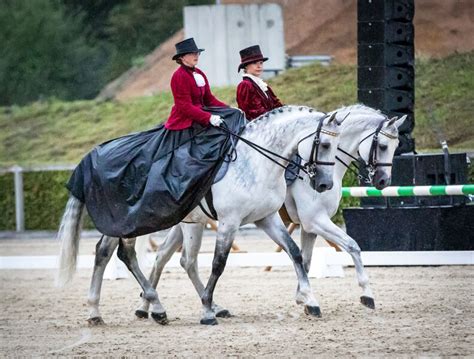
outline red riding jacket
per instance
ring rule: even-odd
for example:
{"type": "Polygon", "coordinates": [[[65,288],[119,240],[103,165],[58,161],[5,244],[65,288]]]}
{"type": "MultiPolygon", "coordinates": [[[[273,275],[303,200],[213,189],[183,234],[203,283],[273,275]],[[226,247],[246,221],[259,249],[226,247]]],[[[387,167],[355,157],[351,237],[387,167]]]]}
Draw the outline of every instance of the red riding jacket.
{"type": "Polygon", "coordinates": [[[252,120],[261,115],[273,109],[283,106],[283,105],[273,92],[269,85],[265,96],[265,94],[259,86],[254,81],[247,77],[244,77],[237,87],[237,95],[236,97],[239,108],[244,111],[248,120],[252,120]]]}
{"type": "Polygon", "coordinates": [[[227,107],[227,105],[219,100],[211,93],[208,81],[204,73],[200,70],[196,68],[192,69],[183,65],[181,65],[174,73],[171,79],[171,87],[174,100],[174,105],[165,126],[168,130],[180,130],[189,128],[195,121],[205,126],[209,125],[209,121],[211,114],[202,110],[202,106],[216,106],[227,107]],[[192,73],[195,72],[202,75],[205,81],[205,86],[198,87],[192,73]]]}

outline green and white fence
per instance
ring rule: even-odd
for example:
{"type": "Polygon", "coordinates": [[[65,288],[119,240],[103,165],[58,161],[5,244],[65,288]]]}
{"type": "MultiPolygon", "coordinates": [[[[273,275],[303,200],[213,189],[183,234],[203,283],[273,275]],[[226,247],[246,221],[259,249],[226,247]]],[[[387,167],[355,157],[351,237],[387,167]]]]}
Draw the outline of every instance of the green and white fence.
{"type": "Polygon", "coordinates": [[[474,195],[474,184],[466,184],[464,185],[445,185],[423,186],[395,186],[387,187],[383,190],[379,190],[373,187],[342,187],[342,197],[391,197],[424,196],[469,195],[474,195]]]}

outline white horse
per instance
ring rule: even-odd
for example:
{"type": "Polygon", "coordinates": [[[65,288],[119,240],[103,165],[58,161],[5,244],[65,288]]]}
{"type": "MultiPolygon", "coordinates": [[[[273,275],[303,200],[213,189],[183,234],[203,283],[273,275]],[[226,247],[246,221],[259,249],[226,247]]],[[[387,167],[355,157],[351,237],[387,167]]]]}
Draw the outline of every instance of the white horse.
{"type": "MultiPolygon", "coordinates": [[[[340,121],[345,118],[341,126],[338,156],[343,157],[335,164],[333,188],[323,193],[315,193],[311,187],[308,176],[303,174],[303,181],[297,180],[287,188],[285,205],[292,221],[302,225],[301,241],[304,270],[309,271],[314,244],[317,234],[321,236],[344,249],[352,256],[357,273],[358,282],[363,289],[362,304],[374,309],[374,298],[361,259],[359,247],[355,241],[331,221],[331,217],[337,212],[341,198],[342,180],[349,164],[359,155],[365,162],[371,173],[371,181],[377,188],[382,189],[390,184],[391,176],[391,164],[395,150],[398,144],[398,128],[407,117],[388,119],[378,111],[362,105],[356,105],[339,109],[333,112],[340,121]]],[[[159,248],[150,278],[150,281],[155,288],[165,265],[180,246],[183,246],[181,264],[186,271],[200,297],[204,294],[204,287],[199,277],[197,262],[205,222],[199,223],[181,223],[173,227],[168,234],[164,243],[159,248]]],[[[135,313],[140,318],[148,317],[149,302],[143,297],[142,303],[135,313]]],[[[230,316],[229,312],[218,305],[214,305],[215,315],[223,317],[230,316]]]]}
{"type": "MultiPolygon", "coordinates": [[[[242,134],[242,138],[236,145],[236,159],[230,162],[225,176],[211,187],[215,209],[220,220],[217,236],[216,248],[211,277],[202,297],[204,312],[201,324],[217,324],[212,304],[213,292],[218,279],[223,271],[234,236],[240,225],[253,222],[265,232],[288,253],[294,264],[298,279],[297,302],[305,305],[306,312],[319,316],[319,305],[312,293],[307,274],[303,267],[300,250],[291,238],[277,213],[284,201],[286,192],[284,173],[288,161],[271,161],[244,142],[250,141],[285,158],[290,158],[297,152],[308,163],[306,167],[312,178],[312,187],[319,191],[323,191],[332,187],[333,166],[338,142],[338,127],[340,123],[334,120],[336,115],[329,116],[306,107],[286,106],[263,116],[247,125],[242,134]]],[[[97,244],[95,263],[88,300],[90,308],[89,324],[103,324],[99,309],[100,292],[105,267],[114,250],[118,245],[118,255],[135,277],[143,290],[142,297],[152,304],[151,315],[158,323],[167,323],[166,313],[160,302],[156,291],[142,273],[138,265],[134,248],[135,238],[124,239],[103,236],[97,244]]],[[[62,285],[70,280],[75,269],[82,215],[85,205],[72,195],[68,202],[61,224],[58,236],[62,243],[57,284],[62,285]]],[[[208,219],[200,209],[196,208],[182,221],[187,222],[204,223],[208,219]]]]}

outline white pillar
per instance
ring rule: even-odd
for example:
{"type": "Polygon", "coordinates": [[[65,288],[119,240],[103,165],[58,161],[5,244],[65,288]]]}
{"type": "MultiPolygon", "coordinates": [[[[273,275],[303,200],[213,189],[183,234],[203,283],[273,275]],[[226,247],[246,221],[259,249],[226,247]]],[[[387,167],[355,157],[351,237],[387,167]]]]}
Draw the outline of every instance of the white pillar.
{"type": "Polygon", "coordinates": [[[24,203],[23,180],[23,169],[19,166],[14,166],[13,168],[14,178],[15,200],[16,225],[16,231],[21,232],[25,230],[24,215],[24,203]]]}

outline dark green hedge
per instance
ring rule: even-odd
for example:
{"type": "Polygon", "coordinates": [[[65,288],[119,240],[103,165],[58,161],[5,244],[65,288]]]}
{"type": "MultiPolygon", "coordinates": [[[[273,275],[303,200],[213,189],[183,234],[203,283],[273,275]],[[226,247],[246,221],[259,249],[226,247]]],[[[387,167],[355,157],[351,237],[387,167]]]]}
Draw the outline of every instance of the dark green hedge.
{"type": "MultiPolygon", "coordinates": [[[[23,173],[25,217],[25,230],[53,230],[58,228],[68,197],[68,192],[65,187],[65,184],[69,178],[71,172],[67,171],[47,172],[31,172],[23,173]]],[[[15,230],[15,222],[14,183],[12,174],[0,175],[0,213],[0,230],[15,230]]],[[[93,228],[93,224],[87,216],[85,223],[85,228],[93,228]]]]}
{"type": "MultiPolygon", "coordinates": [[[[61,171],[53,172],[50,171],[46,172],[29,172],[23,174],[24,187],[25,223],[26,230],[54,230],[58,228],[68,197],[68,193],[64,185],[67,181],[70,175],[70,171],[61,171]]],[[[12,174],[0,175],[0,230],[15,230],[15,225],[14,183],[12,174]]],[[[349,206],[357,206],[359,202],[358,199],[352,198],[343,199],[342,205],[346,207],[349,206]]],[[[343,184],[347,186],[356,184],[354,177],[346,175],[343,184]]],[[[85,223],[85,228],[94,228],[90,218],[86,216],[85,223]]],[[[335,218],[337,223],[342,223],[342,219],[341,210],[339,210],[335,218]]]]}

